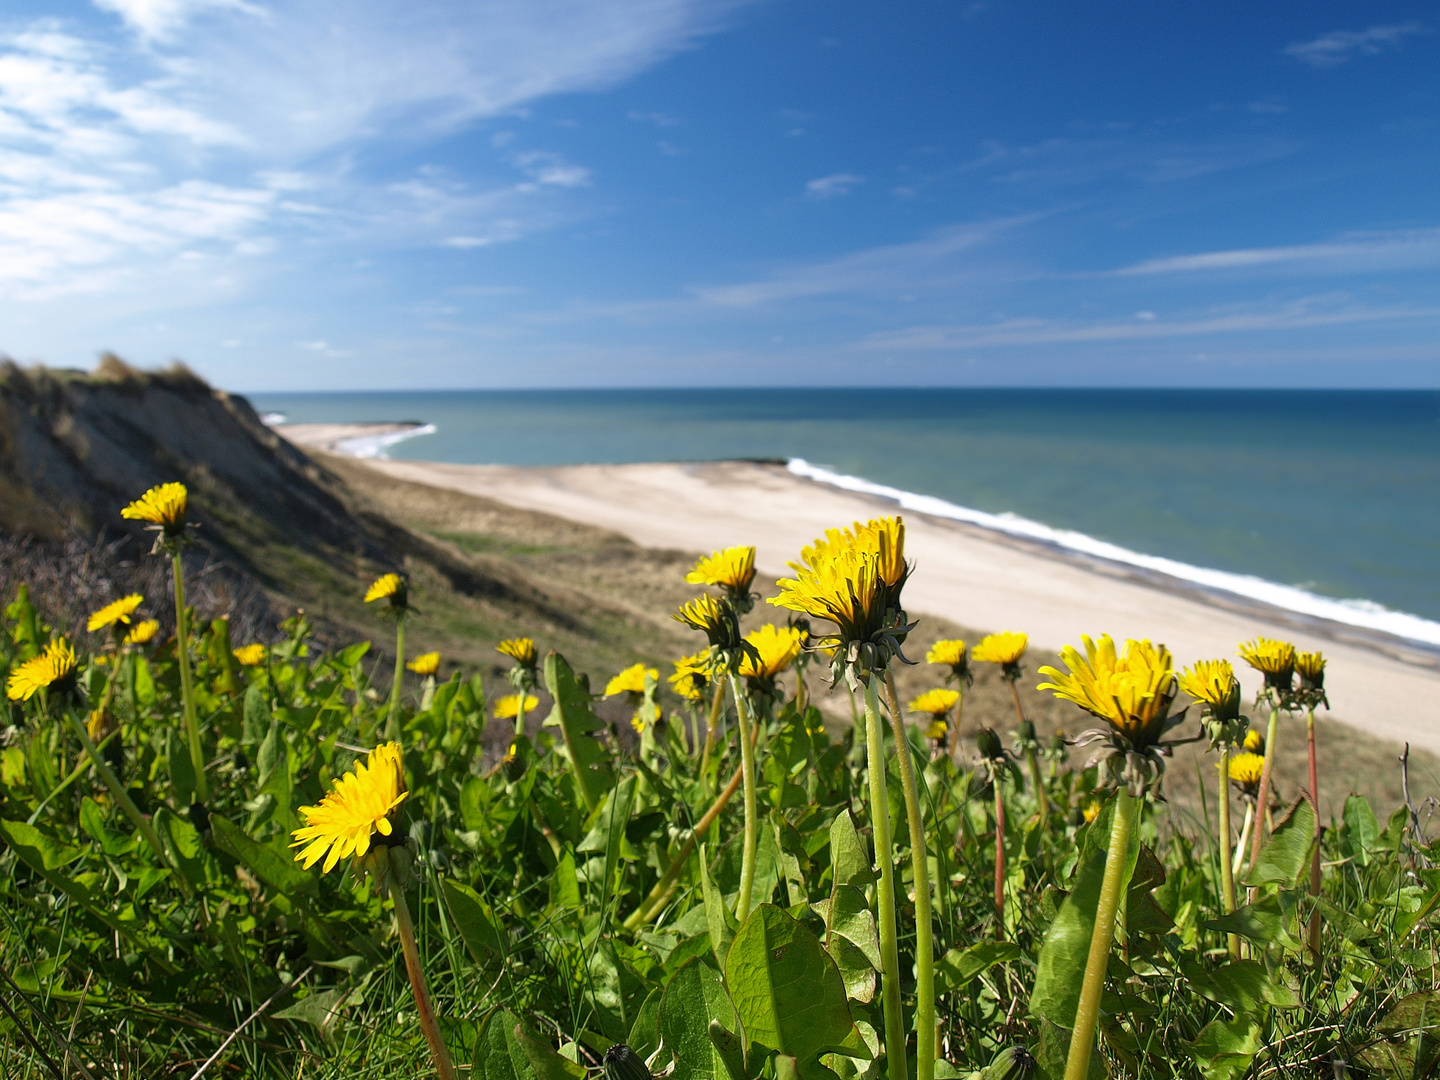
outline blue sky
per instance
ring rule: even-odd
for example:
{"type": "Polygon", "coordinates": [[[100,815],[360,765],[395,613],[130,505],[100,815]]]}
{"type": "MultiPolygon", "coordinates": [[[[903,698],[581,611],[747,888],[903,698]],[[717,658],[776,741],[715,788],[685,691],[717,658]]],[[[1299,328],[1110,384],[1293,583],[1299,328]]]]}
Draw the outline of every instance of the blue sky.
{"type": "Polygon", "coordinates": [[[9,0],[0,16],[0,350],[20,361],[87,367],[107,347],[144,366],[180,357],[218,384],[241,390],[422,387],[800,385],[1440,386],[1440,19],[1433,4],[1072,4],[977,0],[874,4],[840,0],[466,0],[9,0]]]}

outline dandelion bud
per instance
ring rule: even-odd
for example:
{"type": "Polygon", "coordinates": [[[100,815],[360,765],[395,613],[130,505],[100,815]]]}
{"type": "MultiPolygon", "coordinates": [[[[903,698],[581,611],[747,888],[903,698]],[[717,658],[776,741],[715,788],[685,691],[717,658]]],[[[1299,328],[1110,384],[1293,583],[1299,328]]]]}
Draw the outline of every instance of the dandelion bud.
{"type": "Polygon", "coordinates": [[[606,1051],[602,1060],[602,1068],[605,1080],[652,1080],[652,1075],[641,1057],[625,1044],[617,1043],[606,1051]]]}
{"type": "Polygon", "coordinates": [[[988,761],[1003,760],[1006,754],[999,736],[991,729],[987,727],[981,727],[976,735],[977,745],[981,757],[988,761]]]}

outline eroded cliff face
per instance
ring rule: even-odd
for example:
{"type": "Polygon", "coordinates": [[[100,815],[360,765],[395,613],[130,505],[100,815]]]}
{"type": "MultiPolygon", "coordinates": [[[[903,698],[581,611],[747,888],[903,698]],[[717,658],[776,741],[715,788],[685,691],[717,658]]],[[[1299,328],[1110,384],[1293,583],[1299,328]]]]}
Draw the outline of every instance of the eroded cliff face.
{"type": "Polygon", "coordinates": [[[9,361],[0,365],[0,530],[56,541],[70,537],[129,534],[141,539],[140,528],[119,518],[119,509],[154,484],[180,480],[189,487],[193,519],[205,523],[196,533],[196,543],[266,577],[260,554],[277,544],[348,561],[386,561],[383,544],[345,502],[344,483],[265,427],[245,398],[216,390],[180,364],[161,372],[138,372],[108,354],[93,373],[20,368],[9,361]]]}

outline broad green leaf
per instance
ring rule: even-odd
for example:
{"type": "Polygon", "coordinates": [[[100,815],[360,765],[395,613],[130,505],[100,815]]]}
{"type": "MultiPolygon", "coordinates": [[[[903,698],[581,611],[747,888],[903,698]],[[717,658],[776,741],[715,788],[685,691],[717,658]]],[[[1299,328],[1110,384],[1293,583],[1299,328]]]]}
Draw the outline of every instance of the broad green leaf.
{"type": "Polygon", "coordinates": [[[643,1060],[648,1062],[661,1045],[659,1030],[659,1013],[663,991],[657,988],[650,991],[637,1013],[626,1042],[630,1049],[643,1060]]]}
{"type": "Polygon", "coordinates": [[[257,758],[257,782],[259,787],[264,788],[283,757],[283,748],[278,720],[272,717],[269,723],[268,730],[261,743],[257,758]]]}
{"type": "Polygon", "coordinates": [[[1400,1000],[1375,1028],[1381,1037],[1359,1054],[1360,1062],[1368,1068],[1383,1075],[1409,1080],[1433,1076],[1440,1061],[1440,992],[1430,990],[1410,995],[1400,1000]]]}
{"type": "Polygon", "coordinates": [[[1261,1042],[1261,1026],[1255,1019],[1249,1016],[1239,1016],[1232,1020],[1216,1019],[1203,1029],[1189,1049],[1206,1080],[1234,1080],[1247,1072],[1261,1042]]]}
{"type": "Polygon", "coordinates": [[[581,900],[575,862],[574,853],[567,848],[559,859],[550,877],[547,910],[551,911],[579,909],[581,905],[581,900]]]}
{"type": "Polygon", "coordinates": [[[312,993],[290,1007],[273,1014],[276,1019],[299,1021],[311,1024],[328,1040],[332,1035],[335,1022],[340,1018],[341,1011],[346,1005],[354,1003],[351,999],[354,993],[336,988],[312,993]]]}
{"type": "Polygon", "coordinates": [[[511,1035],[520,1046],[538,1080],[585,1080],[587,1073],[585,1068],[561,1055],[544,1040],[526,1030],[522,1023],[516,1022],[511,1035]]]}
{"type": "Polygon", "coordinates": [[[1012,961],[1022,956],[1022,951],[1018,945],[1008,942],[981,942],[964,949],[950,949],[936,966],[935,976],[937,992],[963,992],[973,979],[993,965],[1012,961]]]}
{"type": "Polygon", "coordinates": [[[515,1033],[521,1022],[518,1017],[507,1009],[501,1008],[491,1012],[484,1022],[473,1049],[471,1080],[537,1080],[536,1073],[524,1048],[516,1038],[515,1033]]]}
{"type": "Polygon", "coordinates": [[[725,1070],[720,1080],[727,1074],[731,1080],[747,1080],[748,1074],[745,1066],[743,1042],[741,1036],[730,1030],[722,1022],[711,1020],[709,1027],[710,1041],[725,1070]]]}
{"type": "Polygon", "coordinates": [[[167,730],[166,752],[171,780],[177,806],[187,807],[191,804],[196,780],[186,738],[175,726],[167,730]]]}
{"type": "MultiPolygon", "coordinates": [[[[1039,1069],[1035,1080],[1061,1080],[1065,1075],[1071,1036],[1070,1030],[1042,1019],[1040,1023],[1040,1038],[1034,1053],[1039,1069]]],[[[1101,1080],[1108,1075],[1104,1054],[1092,1052],[1086,1080],[1101,1080]]]]}
{"type": "Polygon", "coordinates": [[[832,822],[830,830],[830,854],[834,885],[863,886],[875,881],[870,857],[849,810],[843,810],[832,822]]]}
{"type": "Polygon", "coordinates": [[[37,827],[23,822],[0,819],[0,828],[8,844],[25,861],[34,868],[41,871],[56,871],[79,858],[83,853],[81,849],[64,843],[37,827]]]}
{"type": "Polygon", "coordinates": [[[734,917],[709,872],[707,845],[701,844],[699,848],[699,860],[703,898],[711,947],[719,965],[723,968],[737,928],[734,917]]]}
{"type": "Polygon", "coordinates": [[[1256,862],[1244,882],[1250,888],[1275,883],[1285,888],[1295,888],[1309,869],[1311,852],[1315,839],[1316,814],[1308,799],[1301,797],[1287,810],[1264,845],[1256,862]]]}
{"type": "Polygon", "coordinates": [[[799,1060],[802,1073],[813,1075],[821,1052],[847,1050],[843,1045],[854,1030],[841,974],[814,934],[775,905],[761,904],[738,930],[726,961],[726,982],[749,1044],[749,1060],[753,1060],[757,1051],[789,1054],[799,1060]]]}
{"type": "Polygon", "coordinates": [[[1093,931],[1096,910],[1105,868],[1105,852],[1096,850],[1079,868],[1071,889],[1046,933],[1039,956],[1037,974],[1029,1009],[1033,1015],[1068,1031],[1073,1026],[1093,931]]]}
{"type": "Polygon", "coordinates": [[[440,880],[441,889],[453,920],[472,957],[479,963],[484,963],[492,956],[503,956],[506,952],[503,931],[498,924],[489,906],[480,895],[467,885],[447,877],[440,880]]]}
{"type": "Polygon", "coordinates": [[[1146,933],[1163,935],[1173,928],[1174,922],[1155,900],[1154,890],[1163,886],[1166,880],[1166,873],[1163,865],[1148,845],[1140,844],[1136,864],[1128,890],[1125,909],[1125,928],[1128,933],[1146,933]]]}
{"type": "Polygon", "coordinates": [[[1286,925],[1289,916],[1275,895],[1260,899],[1254,904],[1242,906],[1232,913],[1213,920],[1202,921],[1202,927],[1224,933],[1235,933],[1263,946],[1277,945],[1290,950],[1300,949],[1301,945],[1289,932],[1286,925]]]}
{"type": "Polygon", "coordinates": [[[205,849],[199,833],[188,819],[180,817],[165,807],[159,807],[152,819],[152,824],[173,863],[190,883],[198,887],[210,880],[213,860],[205,849]]]}
{"type": "Polygon", "coordinates": [[[867,1002],[873,998],[876,985],[875,974],[882,966],[876,922],[862,891],[856,886],[836,885],[823,911],[827,930],[827,948],[844,978],[847,994],[852,999],[867,1002]]]}
{"type": "Polygon", "coordinates": [[[215,846],[232,857],[249,871],[260,881],[278,894],[288,896],[315,890],[318,886],[315,875],[305,872],[293,858],[255,840],[223,816],[217,813],[210,816],[210,823],[215,846]]]}
{"type": "Polygon", "coordinates": [[[660,1037],[675,1059],[674,1080],[726,1080],[729,1071],[720,1052],[710,1040],[710,1023],[715,1020],[732,1032],[738,1027],[736,1011],[718,974],[696,957],[679,969],[665,990],[659,1006],[658,1029],[660,1037]]]}
{"type": "Polygon", "coordinates": [[[630,820],[638,779],[631,775],[604,794],[599,810],[592,815],[593,825],[576,849],[580,852],[605,852],[604,881],[607,890],[613,883],[621,857],[637,857],[626,839],[625,830],[630,820]]]}
{"type": "Polygon", "coordinates": [[[271,717],[265,689],[259,681],[255,681],[247,688],[243,703],[242,742],[248,746],[253,745],[261,740],[270,729],[271,717]]]}
{"type": "Polygon", "coordinates": [[[544,667],[545,683],[554,703],[551,714],[544,723],[559,726],[562,731],[566,756],[570,763],[577,786],[588,810],[592,812],[598,807],[604,794],[614,783],[614,776],[607,753],[593,733],[604,726],[591,710],[589,695],[580,687],[570,666],[560,655],[552,650],[546,657],[544,667]]]}
{"type": "Polygon", "coordinates": [[[1266,1005],[1281,1008],[1298,1007],[1298,999],[1288,987],[1274,981],[1264,966],[1253,960],[1231,961],[1209,972],[1195,960],[1181,958],[1180,968],[1193,990],[1212,1001],[1227,1007],[1237,1014],[1255,1014],[1258,1019],[1260,1007],[1266,1005]]]}
{"type": "Polygon", "coordinates": [[[1381,833],[1380,826],[1368,801],[1363,795],[1351,794],[1346,798],[1342,813],[1344,828],[1339,838],[1342,853],[1347,857],[1353,858],[1363,866],[1370,864],[1370,854],[1381,833]]]}

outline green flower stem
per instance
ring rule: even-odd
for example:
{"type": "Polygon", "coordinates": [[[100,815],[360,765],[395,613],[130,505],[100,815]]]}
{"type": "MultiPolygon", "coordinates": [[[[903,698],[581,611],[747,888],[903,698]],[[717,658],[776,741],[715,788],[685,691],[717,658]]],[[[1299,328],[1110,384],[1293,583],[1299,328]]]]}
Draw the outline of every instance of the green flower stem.
{"type": "Polygon", "coordinates": [[[517,708],[515,722],[515,734],[517,737],[525,734],[525,720],[526,712],[525,708],[526,700],[526,695],[528,691],[526,687],[522,686],[518,689],[517,698],[517,708]]]}
{"type": "MultiPolygon", "coordinates": [[[[1036,758],[1033,750],[1026,750],[1027,767],[1037,794],[1038,807],[1042,825],[1048,823],[1050,815],[1048,795],[1045,785],[1042,781],[1036,758]]],[[[1016,680],[1009,680],[1013,701],[1019,721],[1023,726],[1025,719],[1018,693],[1016,680]]]]}
{"type": "Polygon", "coordinates": [[[708,718],[699,774],[703,786],[708,784],[706,778],[711,757],[713,752],[718,725],[724,702],[725,684],[723,680],[716,679],[708,718]]]}
{"type": "Polygon", "coordinates": [[[896,742],[895,750],[906,807],[915,895],[916,927],[915,963],[916,985],[915,1025],[917,1037],[916,1080],[932,1080],[937,1056],[934,986],[934,954],[931,892],[928,871],[929,850],[919,799],[913,760],[891,668],[886,667],[886,686],[893,730],[896,742]]]}
{"type": "Polygon", "coordinates": [[[994,868],[994,902],[997,920],[997,937],[1004,938],[1005,885],[1007,876],[1005,846],[1006,818],[1002,779],[1003,773],[997,768],[992,775],[992,785],[994,800],[994,811],[996,824],[994,868]]]}
{"type": "Polygon", "coordinates": [[[161,843],[150,822],[140,811],[103,758],[91,739],[84,725],[72,711],[67,709],[65,713],[84,750],[113,797],[153,850],[159,863],[172,871],[172,876],[178,886],[188,899],[191,895],[191,890],[188,882],[172,866],[161,843]]]}
{"type": "Polygon", "coordinates": [[[1104,873],[1082,987],[1066,1065],[1065,1080],[1086,1080],[1093,1051],[1102,993],[1121,895],[1136,800],[1123,785],[1117,794],[1104,873]]]}
{"type": "Polygon", "coordinates": [[[430,997],[416,943],[413,925],[401,881],[396,881],[391,886],[390,893],[394,906],[396,928],[400,938],[407,972],[416,1003],[419,1022],[427,1041],[436,1070],[441,1080],[456,1080],[455,1067],[443,1039],[430,997]]]}
{"type": "Polygon", "coordinates": [[[172,563],[177,632],[176,652],[181,680],[183,714],[192,765],[196,780],[195,795],[200,803],[209,803],[210,791],[196,713],[189,655],[189,634],[181,555],[178,550],[172,553],[172,563]]]}
{"type": "Polygon", "coordinates": [[[749,704],[737,674],[731,673],[729,677],[732,695],[735,701],[738,721],[743,791],[744,826],[741,871],[736,913],[737,920],[742,924],[751,911],[757,841],[757,799],[755,784],[754,750],[751,739],[751,718],[749,714],[749,704]]]}
{"type": "Polygon", "coordinates": [[[1251,845],[1249,866],[1253,870],[1258,860],[1264,837],[1264,816],[1268,807],[1270,781],[1277,737],[1279,708],[1277,704],[1272,706],[1268,722],[1264,760],[1255,814],[1254,828],[1251,838],[1251,845]]]}
{"type": "Polygon", "coordinates": [[[956,703],[953,726],[950,732],[949,752],[952,763],[958,768],[961,763],[961,745],[960,736],[965,698],[965,683],[961,680],[957,685],[959,696],[956,703]]]}
{"type": "Polygon", "coordinates": [[[882,964],[882,988],[888,1080],[907,1080],[906,1033],[902,1011],[896,920],[894,861],[890,829],[888,797],[878,694],[878,676],[872,674],[865,683],[865,727],[870,793],[870,812],[875,859],[880,871],[880,879],[877,889],[877,917],[882,964]]]}
{"type": "MultiPolygon", "coordinates": [[[[1236,899],[1232,855],[1231,823],[1229,781],[1230,745],[1226,743],[1221,746],[1220,771],[1219,813],[1220,862],[1223,910],[1226,915],[1233,913],[1236,907],[1236,899]]],[[[1238,934],[1230,933],[1227,937],[1228,950],[1232,960],[1240,959],[1240,940],[1238,934]]]]}
{"type": "Polygon", "coordinates": [[[1244,863],[1246,846],[1249,840],[1250,832],[1254,819],[1254,805],[1247,800],[1246,810],[1239,836],[1238,846],[1232,858],[1232,876],[1238,873],[1244,863]]]}
{"type": "MultiPolygon", "coordinates": [[[[1315,843],[1312,850],[1310,873],[1310,893],[1317,898],[1321,893],[1321,858],[1320,847],[1321,829],[1319,813],[1319,797],[1314,708],[1312,704],[1307,710],[1307,732],[1310,793],[1315,811],[1315,843]]],[[[1321,958],[1321,925],[1318,904],[1310,915],[1308,929],[1308,942],[1313,962],[1318,966],[1321,958]]]]}
{"type": "MultiPolygon", "coordinates": [[[[384,735],[386,741],[399,741],[401,735],[399,716],[404,673],[405,637],[405,620],[402,612],[397,620],[396,649],[395,667],[384,735]]],[[[523,708],[523,695],[520,703],[523,708]]]]}

